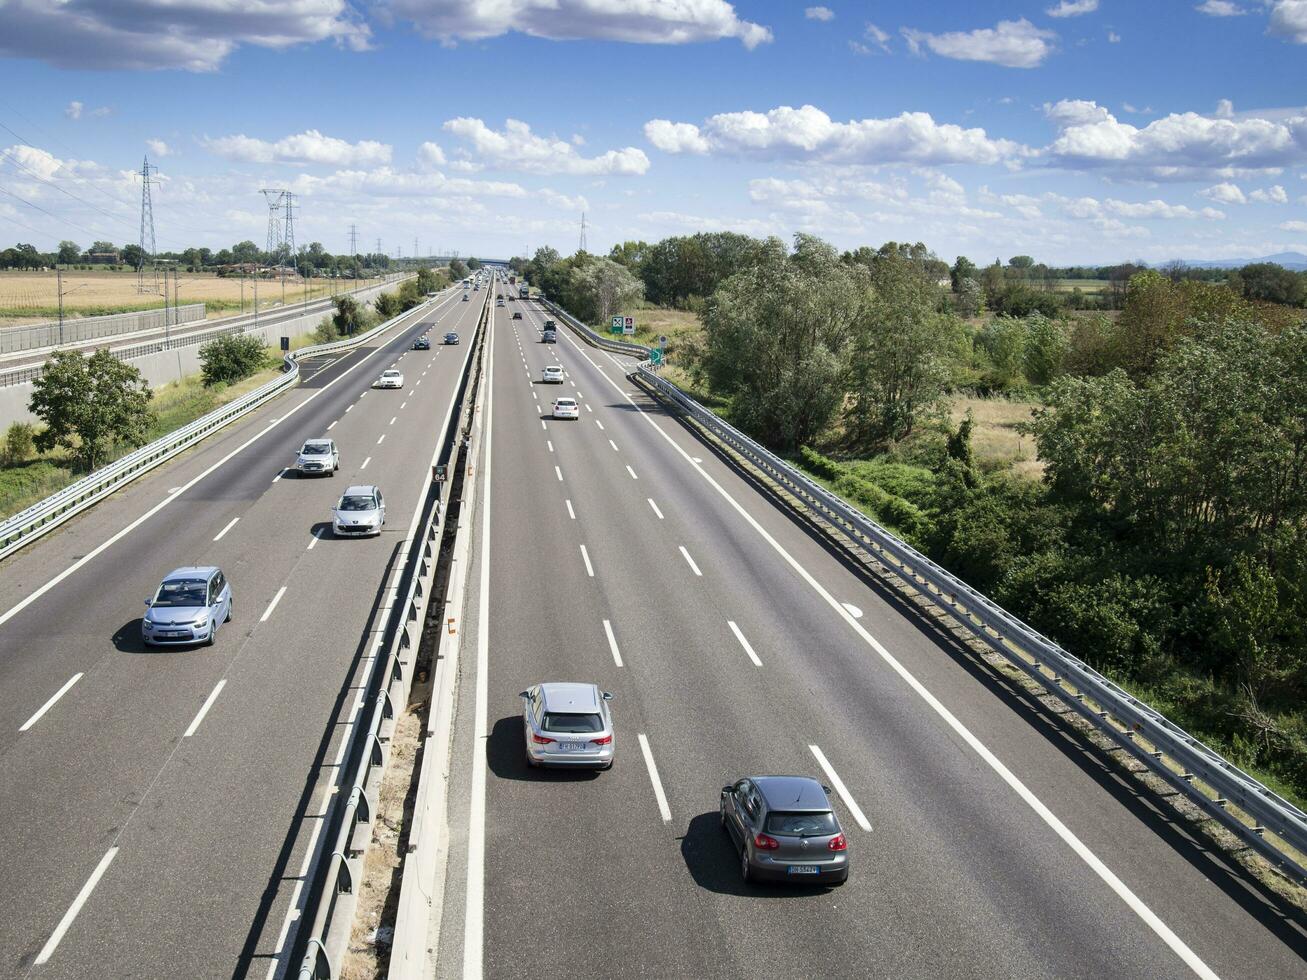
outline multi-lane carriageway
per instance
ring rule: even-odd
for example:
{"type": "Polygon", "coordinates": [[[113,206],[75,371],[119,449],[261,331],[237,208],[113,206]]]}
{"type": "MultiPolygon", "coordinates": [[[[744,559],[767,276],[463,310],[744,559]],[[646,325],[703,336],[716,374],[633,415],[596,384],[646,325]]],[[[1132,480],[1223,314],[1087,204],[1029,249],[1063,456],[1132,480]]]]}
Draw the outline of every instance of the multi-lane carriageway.
{"type": "MultiPolygon", "coordinates": [[[[541,311],[516,301],[492,312],[483,456],[471,470],[478,494],[456,714],[449,855],[430,971],[442,977],[962,976],[1303,977],[1304,924],[1116,775],[1092,747],[820,541],[630,383],[617,361],[561,331],[557,346],[538,343],[541,311]],[[856,863],[848,886],[828,891],[745,887],[717,822],[717,790],[742,773],[811,773],[829,784],[856,863]],[[616,695],[617,765],[599,776],[529,773],[522,760],[517,692],[545,679],[593,680],[616,695]],[[568,372],[561,391],[582,403],[579,422],[548,418],[559,388],[535,383],[552,362],[568,372]]],[[[0,567],[0,823],[6,871],[0,891],[0,976],[139,977],[269,975],[293,918],[302,866],[339,750],[331,722],[375,636],[387,569],[413,509],[467,346],[404,353],[421,329],[471,331],[479,306],[455,295],[381,345],[323,367],[300,388],[0,567]],[[136,638],[142,599],[169,568],[196,560],[224,565],[235,587],[237,617],[213,650],[143,652],[136,638]],[[390,530],[377,541],[336,541],[323,532],[331,502],[346,482],[377,482],[387,494],[390,530]],[[342,445],[343,471],[333,482],[276,479],[302,440],[326,431],[342,445]],[[402,392],[368,390],[380,370],[396,361],[408,378],[402,392]]]]}

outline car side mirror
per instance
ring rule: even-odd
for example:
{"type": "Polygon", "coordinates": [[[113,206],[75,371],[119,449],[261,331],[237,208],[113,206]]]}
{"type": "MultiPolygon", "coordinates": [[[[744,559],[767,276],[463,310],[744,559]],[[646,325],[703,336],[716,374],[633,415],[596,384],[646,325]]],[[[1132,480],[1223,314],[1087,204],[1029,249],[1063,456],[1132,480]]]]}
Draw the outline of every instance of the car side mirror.
{"type": "Polygon", "coordinates": [[[606,701],[610,701],[613,699],[613,695],[608,692],[602,692],[602,699],[606,701]]]}
{"type": "Polygon", "coordinates": [[[734,786],[729,785],[722,787],[721,793],[730,795],[734,790],[734,786]]]}
{"type": "Polygon", "coordinates": [[[519,695],[520,698],[529,698],[530,696],[529,691],[522,691],[519,695]]]}
{"type": "Polygon", "coordinates": [[[144,601],[144,606],[148,607],[152,606],[152,599],[147,597],[144,601]]]}
{"type": "Polygon", "coordinates": [[[831,787],[824,785],[822,787],[826,795],[831,795],[832,791],[831,787]]]}

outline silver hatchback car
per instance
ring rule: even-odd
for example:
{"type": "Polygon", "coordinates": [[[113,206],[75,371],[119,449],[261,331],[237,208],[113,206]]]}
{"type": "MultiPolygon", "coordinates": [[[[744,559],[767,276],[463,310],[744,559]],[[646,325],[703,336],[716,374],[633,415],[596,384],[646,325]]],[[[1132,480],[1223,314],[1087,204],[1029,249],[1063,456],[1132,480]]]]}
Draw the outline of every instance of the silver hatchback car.
{"type": "Polygon", "coordinates": [[[168,574],[161,583],[153,598],[145,600],[147,611],[142,621],[142,638],[146,645],[162,645],[203,643],[212,646],[220,625],[232,619],[232,591],[221,569],[212,566],[179,568],[168,574]]]}
{"type": "Polygon", "coordinates": [[[807,776],[757,776],[742,779],[721,789],[720,821],[739,851],[742,877],[745,881],[774,880],[840,885],[847,880],[849,869],[848,843],[828,800],[829,789],[807,776]]]}
{"type": "Polygon", "coordinates": [[[542,683],[522,692],[526,760],[528,765],[609,769],[614,759],[614,730],[608,704],[613,695],[601,691],[595,684],[575,683],[542,683]]]}

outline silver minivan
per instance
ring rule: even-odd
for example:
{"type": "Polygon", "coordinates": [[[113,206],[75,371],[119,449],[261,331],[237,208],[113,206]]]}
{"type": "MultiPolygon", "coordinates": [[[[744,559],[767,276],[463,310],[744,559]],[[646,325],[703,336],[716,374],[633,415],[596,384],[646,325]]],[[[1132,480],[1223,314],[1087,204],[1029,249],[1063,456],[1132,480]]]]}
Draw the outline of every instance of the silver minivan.
{"type": "Polygon", "coordinates": [[[526,760],[532,767],[547,766],[606,769],[612,766],[615,746],[613,726],[608,704],[613,695],[602,691],[593,683],[541,683],[521,692],[526,760]]]}
{"type": "Polygon", "coordinates": [[[232,591],[221,569],[213,566],[177,568],[164,578],[153,597],[144,601],[148,608],[142,621],[142,639],[146,645],[184,645],[198,643],[213,646],[220,624],[232,619],[232,591]]]}

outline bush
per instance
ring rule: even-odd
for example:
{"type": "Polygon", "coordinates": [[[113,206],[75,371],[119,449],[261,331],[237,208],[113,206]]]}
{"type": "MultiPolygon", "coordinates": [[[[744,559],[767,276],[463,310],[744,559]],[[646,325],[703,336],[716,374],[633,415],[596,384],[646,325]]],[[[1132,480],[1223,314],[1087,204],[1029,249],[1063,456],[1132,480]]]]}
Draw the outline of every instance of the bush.
{"type": "Polygon", "coordinates": [[[8,427],[4,440],[3,447],[0,451],[0,464],[7,466],[14,466],[27,460],[34,452],[34,428],[30,423],[20,422],[14,422],[8,427]]]}
{"type": "Polygon", "coordinates": [[[210,386],[221,383],[230,384],[250,376],[263,367],[267,359],[266,352],[258,337],[243,335],[230,335],[212,340],[200,348],[199,354],[202,365],[202,375],[205,386],[210,386]]]}
{"type": "Polygon", "coordinates": [[[923,511],[911,502],[888,492],[873,482],[859,477],[844,466],[805,446],[800,448],[800,456],[804,466],[811,472],[831,483],[834,491],[856,506],[872,519],[912,539],[916,539],[929,530],[930,521],[923,511]]]}

